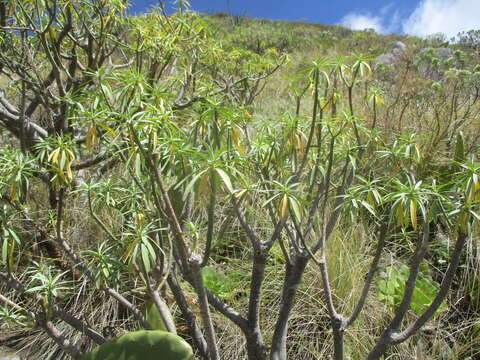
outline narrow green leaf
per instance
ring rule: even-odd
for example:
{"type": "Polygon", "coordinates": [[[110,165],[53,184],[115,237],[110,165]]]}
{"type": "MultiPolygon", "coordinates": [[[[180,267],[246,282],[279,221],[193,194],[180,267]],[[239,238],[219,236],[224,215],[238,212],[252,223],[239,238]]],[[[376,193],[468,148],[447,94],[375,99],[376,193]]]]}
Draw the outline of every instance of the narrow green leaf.
{"type": "Polygon", "coordinates": [[[234,191],[230,178],[222,169],[218,168],[215,168],[216,172],[218,173],[222,180],[225,185],[230,193],[233,193],[234,191]]]}

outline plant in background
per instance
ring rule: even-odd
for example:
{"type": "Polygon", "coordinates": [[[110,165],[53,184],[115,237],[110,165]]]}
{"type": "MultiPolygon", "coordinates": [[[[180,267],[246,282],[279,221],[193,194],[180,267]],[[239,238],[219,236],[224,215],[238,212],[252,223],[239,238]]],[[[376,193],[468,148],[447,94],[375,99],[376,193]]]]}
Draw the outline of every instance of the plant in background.
{"type": "MultiPolygon", "coordinates": [[[[405,284],[409,275],[409,267],[401,263],[399,266],[392,266],[386,269],[378,281],[379,295],[379,300],[383,301],[393,308],[397,307],[400,303],[405,291],[405,284]]],[[[431,277],[427,274],[420,272],[416,282],[412,297],[411,306],[412,311],[417,315],[420,316],[433,301],[439,289],[438,283],[434,282],[431,277]]],[[[437,310],[437,313],[445,311],[448,307],[444,304],[437,310]]]]}
{"type": "Polygon", "coordinates": [[[11,211],[7,206],[3,206],[1,213],[0,227],[2,243],[1,245],[2,253],[1,262],[2,260],[2,265],[6,267],[8,272],[13,272],[16,264],[15,265],[16,260],[15,256],[16,248],[20,247],[22,242],[19,236],[12,225],[14,217],[17,213],[11,211]]]}
{"type": "Polygon", "coordinates": [[[55,299],[60,297],[64,292],[73,290],[72,288],[66,280],[62,279],[66,273],[53,274],[52,269],[41,264],[35,264],[37,267],[28,271],[30,274],[30,282],[25,292],[39,295],[41,300],[41,305],[46,313],[47,320],[52,317],[52,310],[55,299]]]}
{"type": "Polygon", "coordinates": [[[243,278],[241,274],[233,272],[228,274],[223,274],[219,272],[212,267],[206,267],[202,269],[202,274],[205,285],[212,293],[216,295],[220,298],[226,300],[232,300],[237,292],[244,290],[238,287],[241,286],[243,278]]]}
{"type": "Polygon", "coordinates": [[[85,250],[82,255],[84,256],[88,264],[94,271],[95,285],[98,288],[102,288],[104,284],[105,284],[114,288],[119,286],[120,281],[120,276],[122,268],[121,262],[114,256],[113,245],[111,245],[107,242],[103,242],[98,246],[97,250],[85,250]]]}

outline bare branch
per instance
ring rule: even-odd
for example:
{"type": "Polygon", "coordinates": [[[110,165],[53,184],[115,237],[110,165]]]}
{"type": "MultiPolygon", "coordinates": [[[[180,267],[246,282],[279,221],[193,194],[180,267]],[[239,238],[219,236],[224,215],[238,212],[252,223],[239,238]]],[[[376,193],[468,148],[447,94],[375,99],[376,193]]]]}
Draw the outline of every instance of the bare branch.
{"type": "Polygon", "coordinates": [[[189,261],[193,270],[192,273],[193,281],[198,298],[200,308],[201,312],[201,316],[206,335],[206,340],[208,347],[209,360],[219,360],[220,356],[218,350],[218,345],[209,307],[209,303],[206,290],[201,273],[201,259],[192,257],[194,256],[193,254],[189,261]]]}
{"type": "Polygon", "coordinates": [[[189,329],[190,334],[193,340],[195,345],[204,359],[208,359],[207,350],[207,344],[201,330],[198,326],[195,315],[191,309],[187,301],[183,292],[176,279],[174,274],[171,273],[167,279],[169,286],[182,313],[182,314],[186,321],[189,329]]]}
{"type": "Polygon", "coordinates": [[[0,294],[0,301],[6,305],[11,307],[20,312],[31,319],[37,322],[38,325],[42,327],[45,331],[60,347],[74,358],[79,358],[82,354],[78,348],[62,335],[62,333],[49,321],[45,319],[45,314],[36,314],[24,308],[3,296],[4,295],[0,294]]]}
{"type": "Polygon", "coordinates": [[[375,360],[380,358],[393,343],[395,334],[396,334],[410,306],[418,275],[420,266],[426,252],[430,235],[429,232],[429,225],[428,221],[424,221],[423,228],[423,233],[422,240],[419,241],[414,253],[410,267],[410,271],[409,276],[405,285],[405,290],[402,300],[396,310],[394,318],[381,334],[376,344],[367,356],[367,360],[375,360]]]}
{"type": "Polygon", "coordinates": [[[99,164],[110,157],[110,154],[106,151],[102,151],[102,152],[94,157],[87,160],[83,161],[78,164],[74,164],[72,167],[73,170],[79,170],[88,168],[99,164]]]}
{"type": "Polygon", "coordinates": [[[381,227],[375,254],[366,277],[363,289],[358,302],[350,317],[346,321],[346,327],[354,323],[358,316],[361,312],[366,301],[375,273],[376,273],[381,254],[385,245],[385,241],[387,236],[388,223],[384,222],[381,227]]]}
{"type": "Polygon", "coordinates": [[[440,285],[440,289],[436,297],[421,316],[412,324],[406,329],[400,333],[392,335],[393,344],[397,344],[406,340],[424,325],[435,313],[445,299],[451,286],[460,261],[462,251],[465,245],[468,236],[460,231],[458,234],[456,243],[450,261],[449,265],[440,285]]]}

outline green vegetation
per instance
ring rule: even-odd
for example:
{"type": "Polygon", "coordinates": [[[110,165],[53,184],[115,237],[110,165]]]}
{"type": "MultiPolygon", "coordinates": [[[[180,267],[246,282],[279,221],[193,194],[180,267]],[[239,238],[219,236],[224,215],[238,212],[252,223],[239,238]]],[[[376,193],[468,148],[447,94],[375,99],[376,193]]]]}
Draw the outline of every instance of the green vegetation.
{"type": "MultiPolygon", "coordinates": [[[[379,299],[387,303],[392,306],[398,306],[405,291],[405,284],[409,275],[409,270],[407,266],[401,263],[398,268],[390,267],[385,275],[385,279],[381,279],[378,284],[379,292],[379,299]]],[[[431,304],[439,290],[439,284],[433,281],[430,276],[421,273],[417,279],[414,291],[412,297],[411,308],[416,314],[420,316],[430,304],[431,304]]],[[[445,305],[436,311],[442,311],[446,310],[445,305]]]]}
{"type": "Polygon", "coordinates": [[[171,333],[157,330],[153,331],[149,331],[143,330],[126,334],[118,338],[109,341],[94,349],[92,352],[81,357],[80,360],[134,360],[138,359],[149,360],[155,360],[159,359],[170,360],[189,360],[193,359],[193,353],[191,347],[180,337],[171,333]]]}
{"type": "Polygon", "coordinates": [[[370,359],[393,358],[472,359],[479,356],[480,268],[478,253],[480,190],[479,138],[480,130],[480,72],[476,31],[460,34],[455,44],[440,37],[421,39],[397,35],[381,36],[371,31],[354,32],[337,26],[258,20],[221,14],[207,16],[191,13],[180,0],[177,14],[165,16],[161,8],[136,17],[128,16],[125,0],[13,0],[0,2],[0,324],[0,344],[23,349],[34,359],[105,358],[121,358],[116,350],[157,358],[157,352],[145,350],[144,343],[169,343],[190,357],[190,346],[198,359],[370,359]]]}
{"type": "MultiPolygon", "coordinates": [[[[162,315],[159,311],[154,301],[147,301],[145,304],[145,317],[147,321],[151,326],[152,330],[157,330],[168,331],[166,324],[169,320],[171,324],[174,324],[174,321],[167,307],[164,313],[168,318],[167,322],[163,320],[162,315]]],[[[171,332],[175,332],[174,330],[171,332]]]]}

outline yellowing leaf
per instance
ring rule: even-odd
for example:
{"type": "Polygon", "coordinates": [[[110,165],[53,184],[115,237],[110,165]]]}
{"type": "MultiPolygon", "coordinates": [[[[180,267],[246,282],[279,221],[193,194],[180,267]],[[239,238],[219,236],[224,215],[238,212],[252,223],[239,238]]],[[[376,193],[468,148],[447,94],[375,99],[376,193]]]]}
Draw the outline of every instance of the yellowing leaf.
{"type": "Polygon", "coordinates": [[[239,133],[238,129],[234,127],[231,131],[232,143],[236,146],[238,146],[239,142],[239,133]]]}
{"type": "Polygon", "coordinates": [[[376,203],[371,192],[368,192],[366,201],[367,201],[368,204],[374,209],[375,209],[376,203]]]}
{"type": "Polygon", "coordinates": [[[468,220],[469,216],[467,211],[462,211],[459,216],[458,220],[458,224],[461,230],[465,233],[467,233],[468,229],[468,220]]]}
{"type": "Polygon", "coordinates": [[[245,155],[246,151],[245,152],[245,147],[240,144],[240,132],[238,128],[234,127],[231,132],[232,136],[232,142],[234,146],[242,156],[245,155]]]}
{"type": "Polygon", "coordinates": [[[281,201],[280,206],[280,220],[284,219],[285,218],[287,214],[288,204],[288,197],[285,193],[281,201]]]}
{"type": "Polygon", "coordinates": [[[306,144],[303,138],[300,134],[298,134],[296,135],[297,145],[297,150],[301,153],[299,154],[304,154],[305,150],[306,144]]]}
{"type": "Polygon", "coordinates": [[[208,172],[205,172],[201,178],[200,181],[198,189],[199,196],[202,197],[206,196],[209,194],[210,190],[210,185],[209,176],[208,172]]]}
{"type": "Polygon", "coordinates": [[[145,225],[145,217],[143,213],[137,213],[136,216],[136,221],[137,225],[142,227],[143,226],[145,225]]]}
{"type": "Polygon", "coordinates": [[[86,135],[86,146],[88,150],[92,150],[93,147],[97,144],[98,140],[98,134],[97,130],[95,126],[91,126],[86,135]]]}
{"type": "Polygon", "coordinates": [[[71,162],[72,161],[68,162],[66,167],[67,173],[67,181],[70,182],[73,180],[73,176],[71,168],[71,162]]]}
{"type": "Polygon", "coordinates": [[[104,123],[99,121],[97,121],[97,124],[105,130],[113,137],[116,135],[114,130],[108,126],[104,123]]]}
{"type": "Polygon", "coordinates": [[[154,151],[157,147],[158,141],[158,136],[156,131],[153,131],[152,134],[152,145],[154,151]]]}
{"type": "Polygon", "coordinates": [[[236,197],[234,198],[240,199],[247,191],[247,189],[242,189],[242,190],[238,192],[234,195],[236,197]]]}
{"type": "Polygon", "coordinates": [[[323,97],[321,98],[320,99],[320,106],[322,109],[323,110],[328,104],[328,100],[323,97]]]}
{"type": "Polygon", "coordinates": [[[142,174],[141,169],[141,157],[139,153],[136,153],[135,156],[135,160],[134,164],[135,174],[138,178],[140,178],[142,174]]]}
{"type": "Polygon", "coordinates": [[[417,158],[419,161],[421,158],[421,150],[420,146],[416,143],[414,144],[415,146],[417,158]]]}
{"type": "Polygon", "coordinates": [[[48,32],[50,37],[52,41],[55,41],[57,37],[57,34],[55,28],[53,26],[49,26],[48,28],[48,32]]]}
{"type": "Polygon", "coordinates": [[[17,182],[13,181],[10,186],[10,197],[12,201],[16,201],[17,199],[17,188],[16,183],[17,182]]]}
{"type": "Polygon", "coordinates": [[[417,230],[417,205],[415,201],[410,201],[410,214],[412,225],[414,230],[417,230]]]}
{"type": "Polygon", "coordinates": [[[51,153],[48,160],[51,162],[51,166],[54,167],[55,167],[56,164],[61,151],[60,152],[60,148],[57,148],[51,153]]]}
{"type": "Polygon", "coordinates": [[[314,83],[311,83],[309,87],[311,91],[311,96],[313,100],[315,97],[315,92],[316,94],[315,87],[314,83]]]}
{"type": "Polygon", "coordinates": [[[290,199],[289,203],[290,201],[291,210],[297,219],[299,221],[300,221],[303,213],[302,207],[296,199],[290,199]]]}
{"type": "Polygon", "coordinates": [[[457,134],[457,135],[455,147],[454,160],[460,163],[461,162],[463,162],[465,157],[464,140],[462,133],[457,134]]]}
{"type": "Polygon", "coordinates": [[[404,216],[403,207],[403,203],[399,203],[396,209],[396,213],[397,227],[403,227],[404,223],[404,216]]]}

